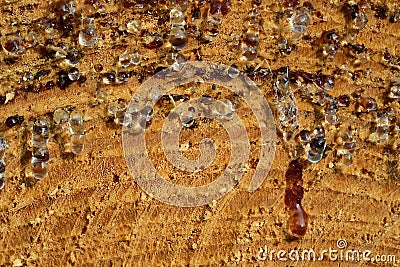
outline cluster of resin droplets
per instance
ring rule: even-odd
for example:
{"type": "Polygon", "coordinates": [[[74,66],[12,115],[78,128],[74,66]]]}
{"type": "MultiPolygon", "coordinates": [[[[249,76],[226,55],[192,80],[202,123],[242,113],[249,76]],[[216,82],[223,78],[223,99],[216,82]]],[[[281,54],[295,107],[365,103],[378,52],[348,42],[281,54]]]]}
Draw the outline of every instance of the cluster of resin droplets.
{"type": "MultiPolygon", "coordinates": [[[[340,120],[338,113],[340,109],[349,107],[349,102],[354,100],[357,112],[372,114],[375,127],[374,131],[367,139],[371,142],[387,142],[393,129],[399,132],[400,128],[393,117],[396,111],[392,108],[380,108],[374,99],[357,95],[333,97],[330,93],[335,84],[334,76],[319,72],[310,74],[302,71],[292,71],[287,67],[273,71],[261,68],[255,68],[247,73],[255,81],[272,78],[273,102],[278,129],[282,135],[283,141],[295,149],[286,173],[286,184],[285,203],[289,211],[289,225],[292,235],[303,236],[306,232],[308,216],[301,204],[303,196],[302,177],[303,171],[308,165],[321,161],[327,148],[325,125],[336,125],[340,120]],[[295,94],[300,94],[301,98],[321,108],[324,122],[320,121],[307,129],[300,129],[299,114],[295,94]]],[[[54,7],[57,18],[37,21],[35,29],[23,36],[19,33],[4,36],[1,41],[5,59],[11,63],[20,60],[27,49],[36,49],[45,56],[55,58],[59,67],[56,81],[50,80],[42,84],[42,80],[50,71],[39,71],[35,74],[25,73],[21,82],[23,92],[38,92],[51,89],[56,86],[63,90],[72,84],[83,84],[87,77],[78,69],[78,65],[83,56],[82,50],[65,43],[55,43],[55,40],[72,35],[77,38],[76,43],[84,50],[96,46],[100,40],[99,19],[105,12],[105,7],[97,1],[86,1],[82,9],[78,10],[74,1],[57,2],[54,7]],[[79,28],[76,35],[71,33],[72,21],[79,21],[79,28]],[[44,32],[43,36],[35,32],[44,32]]],[[[136,36],[146,49],[165,49],[162,67],[169,67],[176,71],[187,59],[180,53],[188,44],[192,29],[185,19],[188,3],[180,5],[171,5],[163,4],[168,10],[168,33],[164,35],[141,31],[141,22],[134,18],[117,29],[136,36]]],[[[94,72],[99,78],[99,86],[95,94],[96,105],[104,102],[105,94],[102,90],[103,86],[124,84],[131,77],[136,75],[140,81],[156,72],[156,66],[140,69],[143,58],[136,46],[131,52],[129,48],[123,53],[116,56],[115,70],[104,72],[102,64],[94,65],[94,72]]],[[[293,47],[304,38],[308,27],[311,23],[312,6],[306,4],[300,5],[299,1],[281,1],[281,18],[290,25],[291,38],[282,36],[276,39],[280,55],[288,55],[293,47]]],[[[244,20],[241,34],[238,38],[238,57],[241,61],[249,63],[255,62],[259,56],[260,36],[264,31],[262,18],[258,9],[261,1],[255,1],[244,20]]],[[[40,180],[48,175],[50,155],[48,147],[51,127],[50,116],[41,116],[33,120],[32,133],[32,153],[31,164],[33,177],[40,180]]],[[[321,34],[316,43],[319,47],[318,54],[324,62],[332,62],[340,49],[346,49],[354,58],[354,64],[363,65],[368,59],[368,50],[361,45],[355,44],[351,36],[341,36],[334,30],[327,30],[321,34]]],[[[200,13],[198,6],[192,10],[192,20],[202,18],[202,30],[198,37],[198,42],[214,42],[221,29],[223,18],[231,9],[230,1],[209,1],[206,12],[200,13]]],[[[74,110],[58,109],[52,115],[55,126],[64,129],[69,136],[70,151],[78,155],[83,150],[85,134],[83,114],[74,110]]],[[[127,101],[123,99],[108,102],[107,110],[115,124],[127,126],[134,125],[146,130],[150,126],[154,110],[149,106],[135,110],[127,110],[127,101]]],[[[342,160],[343,166],[350,166],[353,162],[353,154],[356,148],[355,133],[351,127],[344,127],[337,139],[337,153],[342,160]]],[[[351,2],[345,4],[342,11],[345,13],[350,33],[365,29],[368,22],[363,1],[358,4],[351,2]]],[[[231,102],[226,99],[213,106],[213,111],[220,116],[231,117],[235,109],[231,102]]],[[[182,125],[189,128],[194,127],[196,123],[194,116],[196,110],[189,103],[180,117],[182,125]]],[[[5,186],[5,165],[6,138],[0,138],[0,189],[5,186]]],[[[386,96],[391,100],[400,99],[400,82],[393,81],[386,96]]],[[[143,10],[145,5],[138,1],[122,0],[121,5],[125,8],[136,10],[143,10]]],[[[8,117],[5,123],[9,128],[21,123],[20,117],[8,117]]],[[[384,61],[389,66],[398,66],[398,59],[385,54],[384,61]]],[[[240,72],[235,68],[229,68],[228,75],[233,78],[240,72]]],[[[14,93],[9,93],[3,100],[7,103],[13,99],[14,93]]],[[[339,69],[335,76],[347,75],[346,69],[339,69]]],[[[400,21],[400,15],[392,15],[393,22],[400,21]]],[[[189,97],[184,97],[181,102],[186,102],[189,97]]]]}

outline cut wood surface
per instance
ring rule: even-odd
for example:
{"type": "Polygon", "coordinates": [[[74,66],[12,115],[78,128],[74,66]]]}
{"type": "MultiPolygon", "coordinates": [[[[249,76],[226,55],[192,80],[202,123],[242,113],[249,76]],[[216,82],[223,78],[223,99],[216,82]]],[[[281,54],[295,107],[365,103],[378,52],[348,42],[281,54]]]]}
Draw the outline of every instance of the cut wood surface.
{"type": "MultiPolygon", "coordinates": [[[[222,23],[214,41],[207,43],[200,41],[211,0],[203,4],[189,2],[185,14],[188,43],[179,53],[188,61],[203,60],[235,66],[251,77],[251,68],[274,72],[287,65],[292,73],[302,71],[316,75],[320,71],[335,78],[334,88],[326,92],[333,96],[350,95],[350,106],[338,108],[339,123],[328,125],[324,119],[324,108],[304,98],[299,84],[291,82],[299,111],[299,128],[295,134],[304,129],[311,131],[320,123],[325,127],[327,148],[321,161],[309,165],[303,171],[304,196],[301,203],[308,215],[308,230],[302,238],[291,238],[288,229],[289,214],[285,205],[286,171],[295,153],[293,146],[295,137],[288,143],[278,134],[275,156],[270,172],[261,187],[251,194],[247,189],[259,157],[260,132],[255,118],[244,103],[238,111],[248,132],[251,145],[250,158],[244,177],[234,189],[210,205],[190,208],[167,205],[151,197],[137,185],[126,164],[122,144],[122,129],[108,112],[109,104],[123,98],[127,103],[143,82],[153,75],[158,66],[165,67],[172,49],[168,39],[170,28],[168,5],[144,3],[144,9],[128,8],[128,3],[138,3],[143,1],[104,1],[74,1],[76,11],[69,16],[54,11],[59,4],[48,1],[2,0],[0,6],[1,41],[0,64],[0,133],[7,141],[5,164],[6,185],[0,192],[0,266],[312,266],[400,266],[400,214],[399,125],[399,100],[388,98],[391,85],[400,77],[400,25],[399,4],[394,1],[366,1],[365,15],[369,19],[365,29],[353,30],[343,11],[344,1],[312,1],[311,22],[302,38],[296,42],[292,41],[291,28],[282,11],[284,1],[263,1],[258,7],[262,28],[259,32],[258,55],[254,61],[243,61],[241,51],[245,22],[250,16],[251,1],[231,1],[231,10],[222,16],[222,23]],[[348,242],[342,253],[348,249],[372,251],[371,257],[378,255],[396,255],[396,262],[349,262],[325,258],[321,261],[282,261],[277,258],[277,251],[313,249],[317,252],[338,248],[338,240],[348,242]],[[49,176],[39,182],[34,179],[31,171],[32,127],[35,118],[45,115],[51,119],[49,146],[49,176]],[[76,155],[71,152],[66,126],[56,125],[52,119],[54,111],[68,107],[84,114],[85,140],[83,151],[76,155]],[[386,142],[372,141],[376,127],[376,110],[364,113],[360,100],[369,97],[375,98],[378,109],[392,107],[394,114],[388,130],[389,136],[386,142]],[[75,48],[81,55],[77,68],[86,81],[71,82],[64,90],[60,89],[60,72],[71,70],[65,59],[52,51],[71,53],[75,48]],[[82,47],[78,41],[82,15],[92,14],[87,10],[91,5],[94,10],[94,22],[99,41],[92,47],[82,47]],[[332,62],[318,56],[322,46],[321,33],[333,29],[342,39],[332,62]],[[356,145],[351,166],[342,165],[340,134],[344,129],[351,129],[356,145]],[[117,60],[125,51],[128,55],[138,51],[142,56],[140,64],[123,68],[117,60]],[[13,59],[7,51],[7,42],[19,36],[23,39],[24,51],[13,59]],[[164,36],[164,43],[156,49],[147,48],[143,43],[152,32],[164,36]],[[289,55],[281,55],[277,43],[279,37],[287,38],[292,49],[289,55]],[[4,123],[7,118],[17,114],[24,117],[23,124],[10,127],[4,123]],[[138,34],[125,26],[134,19],[142,24],[138,34]],[[356,54],[346,43],[365,46],[364,55],[356,54]],[[104,83],[105,73],[117,74],[117,82],[104,83]],[[39,42],[30,48],[28,38],[33,31],[39,42]],[[129,74],[129,81],[117,83],[120,72],[129,74]],[[194,14],[197,5],[202,13],[198,19],[194,14]],[[379,15],[382,7],[387,7],[387,16],[379,15]],[[64,29],[60,16],[69,18],[64,29]],[[259,259],[266,247],[268,259],[259,259]],[[57,26],[52,27],[47,24],[53,17],[57,26]],[[48,71],[42,77],[37,73],[42,70],[48,71]],[[99,92],[104,93],[105,99],[98,98],[99,92]],[[354,97],[356,91],[361,98],[354,97]],[[269,258],[271,250],[276,252],[269,258]]],[[[203,173],[189,174],[175,168],[165,157],[160,142],[161,127],[173,104],[170,98],[164,96],[154,111],[154,119],[146,134],[149,155],[156,169],[169,181],[185,186],[200,186],[217,179],[229,162],[230,147],[229,136],[218,123],[204,119],[198,120],[196,127],[182,129],[180,140],[185,148],[183,154],[192,160],[200,156],[199,143],[204,138],[213,138],[218,149],[213,165],[203,173]]],[[[232,97],[226,89],[203,84],[174,89],[173,95],[191,94],[227,98],[232,97]]],[[[276,77],[271,75],[256,82],[275,113],[273,85],[276,77]]],[[[307,158],[302,149],[299,158],[307,158]]]]}

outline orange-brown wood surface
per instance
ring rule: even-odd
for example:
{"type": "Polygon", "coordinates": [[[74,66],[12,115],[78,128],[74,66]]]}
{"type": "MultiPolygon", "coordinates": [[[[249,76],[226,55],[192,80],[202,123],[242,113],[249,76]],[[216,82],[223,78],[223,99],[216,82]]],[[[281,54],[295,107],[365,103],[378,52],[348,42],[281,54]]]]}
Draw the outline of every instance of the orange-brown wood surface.
{"type": "MultiPolygon", "coordinates": [[[[319,122],[325,126],[327,144],[326,157],[303,170],[304,195],[302,204],[308,215],[308,229],[304,237],[297,239],[289,236],[287,223],[289,215],[284,202],[285,176],[294,149],[279,136],[273,164],[268,176],[260,188],[251,194],[246,190],[258,158],[260,135],[255,118],[250,112],[240,112],[252,144],[249,163],[242,181],[224,197],[206,206],[187,208],[171,206],[152,198],[137,185],[125,162],[122,144],[122,128],[111,120],[107,110],[111,102],[122,99],[128,102],[144,80],[150,78],[157,66],[164,66],[171,48],[168,40],[158,49],[145,48],[143,39],[149,32],[168,33],[170,29],[169,12],[171,6],[159,4],[145,5],[144,10],[122,7],[126,1],[99,1],[94,22],[99,39],[94,47],[81,47],[78,42],[81,18],[84,1],[75,1],[76,11],[73,15],[72,28],[67,37],[59,29],[51,36],[38,26],[52,18],[59,18],[51,1],[2,0],[0,6],[1,41],[3,46],[16,33],[26,40],[29,32],[37,33],[40,41],[36,46],[28,48],[12,63],[4,48],[0,53],[0,96],[7,97],[6,104],[0,104],[1,135],[8,140],[5,159],[7,182],[0,194],[0,265],[7,266],[297,266],[399,266],[400,257],[400,176],[397,164],[399,137],[393,121],[387,142],[372,142],[369,137],[374,130],[376,111],[356,113],[358,99],[351,98],[350,107],[338,108],[339,123],[328,125],[317,116],[324,109],[300,97],[300,88],[294,83],[292,87],[299,110],[299,130],[306,129],[312,131],[319,122]],[[74,156],[70,151],[66,130],[52,122],[48,147],[50,152],[49,176],[36,182],[31,173],[31,127],[36,117],[47,114],[51,119],[54,110],[70,106],[84,114],[86,139],[82,153],[74,156]],[[373,255],[396,255],[398,262],[352,262],[323,260],[318,262],[266,260],[257,259],[261,247],[271,250],[314,249],[318,251],[336,249],[339,238],[347,241],[347,249],[371,250],[373,255]],[[58,71],[70,69],[63,58],[47,57],[39,52],[44,49],[53,50],[63,42],[68,49],[75,48],[83,54],[76,68],[88,79],[83,83],[75,82],[62,91],[57,84],[58,71]],[[350,127],[356,143],[351,166],[342,166],[340,155],[340,131],[350,127]],[[142,56],[141,64],[123,68],[118,65],[118,57],[125,52],[132,53],[138,51],[142,56]],[[104,84],[102,78],[105,72],[132,72],[127,83],[104,84]],[[16,114],[24,117],[24,122],[11,128],[2,123],[9,117],[16,114]],[[134,19],[140,22],[142,33],[128,32],[125,25],[134,19]],[[22,80],[28,71],[34,76],[39,70],[50,70],[49,75],[28,81],[22,80]],[[104,92],[105,98],[102,102],[95,98],[98,91],[104,92]],[[47,90],[44,85],[51,80],[57,85],[47,90]],[[94,70],[99,63],[104,67],[101,72],[94,70]],[[44,43],[53,38],[54,44],[44,43]]],[[[259,33],[258,58],[252,62],[241,59],[240,46],[244,31],[243,23],[248,17],[252,2],[231,0],[231,11],[223,17],[221,27],[214,41],[205,44],[199,41],[209,3],[189,2],[185,14],[188,43],[179,53],[191,61],[199,59],[236,66],[245,72],[250,66],[274,70],[287,66],[293,71],[320,72],[335,77],[335,87],[328,93],[335,97],[360,91],[361,97],[373,97],[381,108],[393,107],[397,118],[400,108],[398,100],[386,101],[391,83],[400,77],[400,33],[400,22],[390,22],[390,18],[400,7],[396,1],[366,1],[367,28],[354,31],[341,10],[346,1],[312,1],[311,22],[303,38],[294,44],[290,55],[280,55],[276,44],[279,37],[292,38],[290,25],[282,16],[282,1],[263,1],[258,8],[262,26],[259,33]],[[335,30],[343,39],[333,61],[325,61],[318,56],[322,31],[335,30]],[[360,65],[343,42],[365,45],[367,60],[360,65]],[[388,16],[384,18],[375,17],[378,6],[386,6],[388,16]],[[201,18],[192,19],[195,6],[200,6],[201,18]],[[393,58],[388,61],[383,60],[385,53],[393,58]]],[[[165,115],[173,106],[167,97],[158,104],[158,112],[146,136],[148,151],[154,165],[169,181],[186,186],[203,185],[216,179],[229,161],[229,137],[220,124],[200,119],[196,128],[183,130],[180,139],[183,144],[190,144],[183,154],[192,159],[199,156],[198,143],[204,138],[213,138],[218,148],[217,157],[211,168],[200,174],[190,175],[175,169],[163,154],[159,135],[165,115]]],[[[259,87],[273,108],[273,77],[260,82],[259,87]]],[[[197,88],[196,95],[211,94],[230,97],[225,89],[202,85],[197,88]]],[[[190,88],[175,89],[175,94],[191,93],[190,88]]]]}

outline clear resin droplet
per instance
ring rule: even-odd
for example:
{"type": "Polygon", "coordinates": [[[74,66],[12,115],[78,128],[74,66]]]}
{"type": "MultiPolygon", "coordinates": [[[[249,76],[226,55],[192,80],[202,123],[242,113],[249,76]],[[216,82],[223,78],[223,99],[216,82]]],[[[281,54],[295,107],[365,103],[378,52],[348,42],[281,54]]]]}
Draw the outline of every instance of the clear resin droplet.
{"type": "Polygon", "coordinates": [[[35,178],[35,179],[40,180],[41,180],[48,176],[48,164],[47,162],[39,161],[37,162],[32,162],[32,171],[35,178]]]}
{"type": "Polygon", "coordinates": [[[354,28],[358,30],[361,30],[366,28],[368,21],[367,17],[366,17],[365,13],[361,12],[354,18],[353,23],[354,28]]]}
{"type": "Polygon", "coordinates": [[[307,28],[310,23],[311,17],[308,9],[304,8],[301,8],[293,13],[292,17],[289,20],[292,26],[292,39],[296,41],[300,40],[303,36],[307,28]]]}
{"type": "Polygon", "coordinates": [[[151,125],[151,117],[150,119],[141,115],[138,120],[138,125],[140,129],[144,130],[148,129],[151,125]]]}
{"type": "Polygon", "coordinates": [[[332,125],[337,123],[339,119],[339,118],[336,112],[326,112],[325,116],[325,120],[327,123],[332,125]]]}
{"type": "Polygon", "coordinates": [[[119,56],[118,63],[120,66],[124,68],[129,67],[129,66],[131,63],[131,56],[129,54],[125,53],[123,53],[123,54],[119,56]]]}
{"type": "Polygon", "coordinates": [[[396,82],[392,84],[390,88],[389,97],[395,99],[400,98],[400,82],[396,82]]]}
{"type": "Polygon", "coordinates": [[[82,46],[88,47],[93,46],[98,42],[98,38],[97,31],[94,25],[94,19],[92,18],[84,18],[82,21],[82,28],[79,34],[78,41],[79,39],[79,44],[82,46]]]}
{"type": "Polygon", "coordinates": [[[180,11],[179,8],[175,7],[171,9],[170,14],[170,22],[172,26],[184,26],[185,24],[185,20],[183,12],[180,11]]]}
{"type": "Polygon", "coordinates": [[[346,152],[346,154],[345,152],[342,156],[342,161],[343,165],[347,166],[351,166],[353,162],[353,157],[351,153],[346,152]]]}
{"type": "Polygon", "coordinates": [[[131,61],[130,60],[131,64],[135,65],[139,65],[141,61],[141,56],[139,52],[136,52],[130,55],[131,61]]]}
{"type": "Polygon", "coordinates": [[[4,158],[6,149],[6,139],[4,138],[0,138],[0,160],[2,160],[4,158]]]}
{"type": "Polygon", "coordinates": [[[188,41],[188,38],[183,27],[172,27],[169,36],[169,41],[174,48],[177,49],[181,49],[185,47],[188,41]]]}
{"type": "Polygon", "coordinates": [[[224,100],[216,101],[213,106],[215,114],[223,117],[230,118],[233,116],[235,110],[232,103],[229,100],[225,99],[224,100]]]}
{"type": "Polygon", "coordinates": [[[179,115],[182,125],[186,127],[191,127],[193,125],[194,121],[195,114],[193,110],[189,109],[186,109],[179,115]]]}
{"type": "Polygon", "coordinates": [[[83,149],[84,145],[85,135],[84,127],[84,123],[82,115],[78,112],[77,111],[73,111],[70,115],[69,123],[70,139],[70,145],[71,151],[75,154],[81,153],[83,149]]]}
{"type": "Polygon", "coordinates": [[[232,78],[234,78],[238,77],[239,73],[240,73],[238,69],[234,67],[229,67],[228,72],[228,76],[232,78]]]}
{"type": "Polygon", "coordinates": [[[121,110],[123,111],[117,111],[117,113],[115,115],[115,122],[120,125],[122,125],[120,126],[124,125],[125,113],[125,111],[121,110]]]}
{"type": "Polygon", "coordinates": [[[323,153],[321,153],[317,151],[312,149],[310,149],[306,150],[307,159],[312,163],[316,163],[319,162],[322,158],[323,157],[323,153]]]}
{"type": "Polygon", "coordinates": [[[48,175],[48,163],[50,155],[47,146],[49,140],[50,128],[50,123],[47,117],[43,116],[36,119],[33,126],[32,131],[32,160],[31,158],[32,173],[33,177],[38,180],[42,180],[44,178],[48,175]]]}
{"type": "Polygon", "coordinates": [[[248,46],[248,45],[244,43],[243,42],[241,46],[242,52],[242,56],[243,60],[250,61],[256,60],[258,52],[256,47],[248,46]]]}
{"type": "Polygon", "coordinates": [[[80,78],[80,74],[78,69],[74,68],[73,68],[69,71],[68,76],[68,78],[72,81],[76,81],[80,78]]]}

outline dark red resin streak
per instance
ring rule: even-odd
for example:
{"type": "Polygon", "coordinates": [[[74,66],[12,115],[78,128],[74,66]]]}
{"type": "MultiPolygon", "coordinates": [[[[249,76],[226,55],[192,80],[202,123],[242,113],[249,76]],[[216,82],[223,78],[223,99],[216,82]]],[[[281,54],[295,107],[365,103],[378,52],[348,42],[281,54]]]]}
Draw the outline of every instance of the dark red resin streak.
{"type": "Polygon", "coordinates": [[[301,204],[301,201],[303,197],[303,192],[304,190],[302,186],[303,181],[302,177],[302,173],[305,163],[300,159],[296,159],[291,161],[285,175],[286,179],[285,204],[289,211],[289,218],[288,223],[290,234],[296,237],[300,237],[304,236],[307,230],[308,220],[308,216],[301,204]]]}

